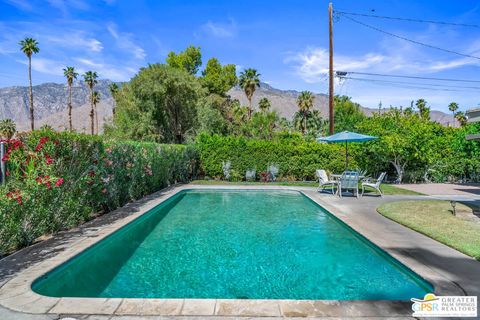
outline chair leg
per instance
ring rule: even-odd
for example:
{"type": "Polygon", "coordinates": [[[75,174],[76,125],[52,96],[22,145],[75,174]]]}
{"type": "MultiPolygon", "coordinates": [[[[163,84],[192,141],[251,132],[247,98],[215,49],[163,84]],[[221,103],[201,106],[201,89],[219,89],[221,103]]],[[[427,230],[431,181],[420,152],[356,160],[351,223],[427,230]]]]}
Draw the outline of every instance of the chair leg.
{"type": "Polygon", "coordinates": [[[383,198],[383,193],[380,189],[380,187],[377,189],[381,197],[383,198]]]}
{"type": "Polygon", "coordinates": [[[364,187],[362,184],[362,190],[361,197],[363,197],[364,193],[364,187]]]}

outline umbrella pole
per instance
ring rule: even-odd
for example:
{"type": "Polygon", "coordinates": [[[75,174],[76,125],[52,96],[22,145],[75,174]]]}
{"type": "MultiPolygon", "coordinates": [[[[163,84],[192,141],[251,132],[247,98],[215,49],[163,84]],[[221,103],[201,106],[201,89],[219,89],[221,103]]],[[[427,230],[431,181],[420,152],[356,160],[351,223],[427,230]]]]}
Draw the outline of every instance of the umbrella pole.
{"type": "Polygon", "coordinates": [[[348,171],[348,143],[349,142],[345,141],[346,156],[346,160],[345,171],[348,171]]]}

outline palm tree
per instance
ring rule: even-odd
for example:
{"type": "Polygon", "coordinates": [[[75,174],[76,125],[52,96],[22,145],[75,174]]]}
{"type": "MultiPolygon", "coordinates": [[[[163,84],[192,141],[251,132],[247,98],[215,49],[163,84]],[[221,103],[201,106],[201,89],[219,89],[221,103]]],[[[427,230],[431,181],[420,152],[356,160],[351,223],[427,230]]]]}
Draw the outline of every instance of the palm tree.
{"type": "Polygon", "coordinates": [[[97,109],[97,105],[100,101],[100,95],[98,91],[94,91],[93,94],[93,103],[95,116],[96,122],[96,132],[98,135],[99,131],[99,125],[97,109]]]}
{"type": "Polygon", "coordinates": [[[10,119],[5,119],[0,121],[0,133],[3,139],[10,140],[14,135],[16,131],[16,125],[14,121],[10,119]]]}
{"type": "Polygon", "coordinates": [[[241,72],[239,80],[240,87],[243,89],[246,95],[249,102],[248,116],[250,120],[253,111],[252,104],[252,98],[255,91],[257,87],[260,87],[260,74],[254,69],[250,68],[241,72]]]}
{"type": "Polygon", "coordinates": [[[453,102],[451,102],[448,106],[449,111],[453,112],[452,113],[453,120],[452,125],[453,127],[455,123],[455,114],[459,107],[457,103],[453,102]]]}
{"type": "Polygon", "coordinates": [[[117,84],[116,83],[112,83],[109,85],[109,89],[113,99],[113,103],[112,110],[113,115],[115,115],[116,99],[116,95],[118,94],[119,88],[117,84]]]}
{"type": "Polygon", "coordinates": [[[268,98],[264,97],[265,98],[260,99],[259,103],[259,107],[262,112],[264,113],[268,112],[271,107],[271,104],[268,98]]]}
{"type": "Polygon", "coordinates": [[[307,129],[307,119],[311,109],[313,108],[315,97],[312,92],[308,91],[302,91],[297,98],[297,104],[300,110],[299,112],[302,114],[303,121],[302,132],[304,135],[307,129]]]}
{"type": "Polygon", "coordinates": [[[467,118],[463,111],[459,111],[455,114],[455,118],[460,124],[462,126],[466,125],[467,121],[467,118]]]}
{"type": "Polygon", "coordinates": [[[77,78],[78,74],[75,70],[74,67],[68,67],[67,65],[67,67],[63,69],[64,73],[64,75],[67,79],[67,83],[69,92],[68,101],[68,110],[69,126],[69,130],[72,131],[73,130],[72,119],[72,89],[73,81],[77,78]]]}
{"type": "Polygon", "coordinates": [[[97,73],[93,71],[88,71],[83,75],[85,83],[89,86],[90,92],[90,97],[91,109],[90,113],[91,123],[91,133],[93,136],[94,132],[94,111],[95,113],[94,106],[94,98],[93,89],[95,85],[98,81],[96,80],[98,77],[97,73]]]}
{"type": "Polygon", "coordinates": [[[32,55],[39,52],[40,50],[38,46],[38,42],[32,38],[25,38],[18,43],[21,47],[21,51],[28,57],[29,63],[28,67],[29,83],[29,90],[30,110],[31,130],[34,131],[34,117],[33,94],[32,82],[31,71],[31,61],[32,55]]]}

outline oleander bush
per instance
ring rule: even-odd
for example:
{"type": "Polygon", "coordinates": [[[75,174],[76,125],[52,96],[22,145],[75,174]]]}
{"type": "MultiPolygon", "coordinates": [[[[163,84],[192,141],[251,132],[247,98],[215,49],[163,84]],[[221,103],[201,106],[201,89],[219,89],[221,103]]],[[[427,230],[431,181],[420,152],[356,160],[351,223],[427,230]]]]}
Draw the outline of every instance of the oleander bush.
{"type": "Polygon", "coordinates": [[[4,160],[7,160],[7,183],[0,188],[0,255],[29,244],[40,236],[76,226],[98,215],[112,210],[176,182],[188,181],[195,173],[197,163],[195,150],[191,146],[177,145],[166,145],[126,141],[104,141],[101,137],[72,133],[59,133],[48,130],[39,130],[8,141],[4,160]]]}
{"type": "MultiPolygon", "coordinates": [[[[300,136],[293,135],[285,136],[280,136],[274,140],[251,139],[240,136],[225,136],[201,134],[197,137],[196,144],[200,159],[201,169],[204,175],[215,178],[224,179],[224,174],[222,168],[222,162],[231,161],[231,176],[245,177],[245,173],[255,168],[258,180],[262,172],[266,171],[268,165],[277,165],[279,169],[279,179],[298,180],[315,180],[315,170],[321,168],[331,172],[343,172],[345,167],[345,146],[341,144],[325,144],[314,141],[306,141],[300,136]]],[[[355,168],[355,159],[350,159],[350,167],[355,168]]]]}

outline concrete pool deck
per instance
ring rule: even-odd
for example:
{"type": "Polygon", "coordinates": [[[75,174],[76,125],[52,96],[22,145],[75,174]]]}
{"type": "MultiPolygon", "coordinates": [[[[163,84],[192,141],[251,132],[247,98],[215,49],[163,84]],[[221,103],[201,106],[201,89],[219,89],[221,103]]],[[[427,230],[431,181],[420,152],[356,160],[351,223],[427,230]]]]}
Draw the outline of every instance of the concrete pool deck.
{"type": "Polygon", "coordinates": [[[37,278],[115,231],[181,190],[190,189],[253,189],[298,190],[328,210],[337,217],[435,286],[435,293],[442,295],[480,295],[480,263],[459,252],[398,224],[376,213],[376,207],[385,202],[410,199],[430,199],[423,196],[386,196],[382,198],[370,196],[358,199],[346,197],[341,199],[328,194],[320,194],[312,188],[271,186],[206,186],[182,185],[168,188],[98,218],[76,229],[60,233],[52,238],[22,250],[0,261],[0,319],[56,319],[62,316],[80,319],[154,319],[158,316],[193,317],[333,317],[380,317],[411,318],[411,301],[348,301],[326,300],[311,301],[303,300],[237,300],[207,299],[119,299],[83,298],[55,298],[38,295],[30,289],[31,283],[37,278]]]}

